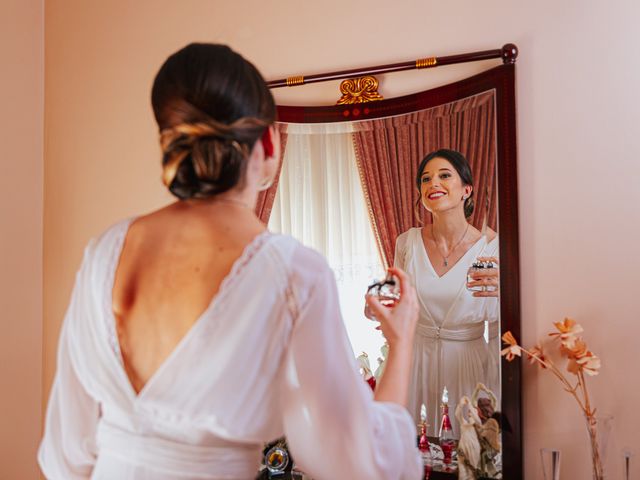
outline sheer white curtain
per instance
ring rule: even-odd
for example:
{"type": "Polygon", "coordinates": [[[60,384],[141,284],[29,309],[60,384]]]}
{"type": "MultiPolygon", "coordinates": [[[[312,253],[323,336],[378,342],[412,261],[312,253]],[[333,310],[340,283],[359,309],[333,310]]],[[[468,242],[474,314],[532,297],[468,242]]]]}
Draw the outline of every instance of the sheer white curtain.
{"type": "Polygon", "coordinates": [[[324,255],[335,274],[340,296],[341,309],[346,328],[355,353],[366,352],[369,357],[372,369],[376,369],[381,347],[384,341],[381,334],[373,328],[375,324],[365,318],[363,312],[366,288],[374,278],[378,278],[384,274],[370,223],[357,167],[351,134],[353,125],[348,124],[285,124],[288,137],[279,184],[269,223],[270,230],[291,235],[324,255]]]}

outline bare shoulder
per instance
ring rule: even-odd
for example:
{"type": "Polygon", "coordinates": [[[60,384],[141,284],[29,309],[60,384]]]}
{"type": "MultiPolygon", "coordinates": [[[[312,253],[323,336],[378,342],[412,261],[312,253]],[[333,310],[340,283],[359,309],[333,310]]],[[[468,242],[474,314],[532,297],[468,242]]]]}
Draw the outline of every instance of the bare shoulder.
{"type": "Polygon", "coordinates": [[[492,229],[488,227],[487,228],[487,239],[488,243],[489,243],[496,239],[497,235],[498,235],[497,232],[492,229]]]}

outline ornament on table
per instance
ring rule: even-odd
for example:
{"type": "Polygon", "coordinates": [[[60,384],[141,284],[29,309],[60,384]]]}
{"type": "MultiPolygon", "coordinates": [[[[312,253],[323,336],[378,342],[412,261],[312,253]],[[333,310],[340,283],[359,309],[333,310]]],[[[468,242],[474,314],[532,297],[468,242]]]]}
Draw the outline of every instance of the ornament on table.
{"type": "Polygon", "coordinates": [[[478,383],[473,392],[471,399],[471,403],[477,410],[478,415],[482,421],[484,423],[491,418],[495,418],[497,406],[497,399],[494,393],[482,383],[478,383]]]}
{"type": "Polygon", "coordinates": [[[443,392],[441,408],[442,408],[442,418],[439,433],[439,443],[443,453],[443,464],[447,467],[452,464],[452,459],[455,448],[455,440],[449,415],[448,396],[448,391],[445,385],[443,392]]]}
{"type": "Polygon", "coordinates": [[[357,358],[358,363],[361,375],[363,376],[364,380],[368,383],[372,390],[375,390],[376,384],[376,378],[372,373],[367,353],[363,351],[357,358]]]}
{"type": "Polygon", "coordinates": [[[481,447],[480,471],[483,476],[493,476],[502,470],[501,462],[501,429],[499,421],[501,413],[497,411],[498,403],[496,396],[491,390],[482,383],[478,383],[472,395],[471,403],[475,407],[482,422],[482,424],[476,426],[477,432],[481,447]]]}
{"type": "Polygon", "coordinates": [[[376,381],[380,381],[386,365],[386,360],[388,355],[389,347],[388,343],[385,342],[382,346],[380,350],[382,356],[377,358],[378,366],[375,371],[374,374],[376,381]]]}
{"type": "Polygon", "coordinates": [[[481,447],[477,432],[476,427],[483,424],[476,410],[467,396],[463,396],[456,407],[455,416],[460,429],[460,437],[457,448],[458,456],[458,471],[460,480],[475,480],[478,478],[477,474],[479,470],[481,453],[481,447]]]}
{"type": "Polygon", "coordinates": [[[422,404],[420,415],[421,421],[419,425],[420,431],[420,435],[418,445],[422,457],[424,472],[424,480],[429,480],[433,468],[434,458],[431,452],[432,446],[428,440],[427,431],[428,426],[427,421],[427,410],[425,404],[422,404]]]}

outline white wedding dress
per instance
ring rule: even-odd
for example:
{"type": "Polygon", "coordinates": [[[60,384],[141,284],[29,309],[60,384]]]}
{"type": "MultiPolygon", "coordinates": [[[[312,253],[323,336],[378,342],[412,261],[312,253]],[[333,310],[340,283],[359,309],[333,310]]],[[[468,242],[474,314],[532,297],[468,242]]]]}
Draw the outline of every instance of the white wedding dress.
{"type": "Polygon", "coordinates": [[[39,451],[39,462],[46,478],[58,480],[91,479],[101,480],[254,479],[257,473],[263,444],[285,434],[297,465],[315,479],[421,479],[421,468],[413,421],[405,409],[396,404],[374,402],[369,386],[361,379],[340,315],[334,278],[323,257],[289,237],[265,233],[258,236],[245,250],[204,313],[139,393],[133,390],[124,369],[115,331],[111,294],[116,267],[130,221],[119,222],[87,247],[60,335],[57,369],[48,407],[44,436],[39,451]]]}
{"type": "Polygon", "coordinates": [[[415,421],[419,422],[421,405],[426,404],[428,414],[428,435],[437,435],[441,420],[441,398],[445,385],[449,393],[449,414],[456,436],[459,430],[454,418],[455,407],[462,396],[471,396],[478,382],[482,382],[500,399],[499,350],[499,303],[496,297],[476,298],[466,287],[466,278],[468,269],[478,256],[498,256],[498,236],[488,243],[485,236],[481,237],[450,270],[440,277],[435,271],[425,250],[420,228],[413,228],[397,237],[394,264],[408,273],[415,283],[418,295],[420,312],[416,334],[409,401],[409,410],[415,421]],[[485,338],[485,327],[487,331],[488,344],[485,338]]]}

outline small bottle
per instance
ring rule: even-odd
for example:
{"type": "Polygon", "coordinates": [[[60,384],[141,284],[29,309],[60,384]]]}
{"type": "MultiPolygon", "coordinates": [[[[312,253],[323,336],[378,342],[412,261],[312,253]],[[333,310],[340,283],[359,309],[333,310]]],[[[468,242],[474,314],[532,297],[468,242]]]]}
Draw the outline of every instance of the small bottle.
{"type": "Polygon", "coordinates": [[[419,450],[421,451],[424,469],[425,480],[428,480],[432,469],[433,461],[430,445],[427,435],[427,413],[426,406],[422,403],[421,410],[420,434],[418,446],[419,450]]]}
{"type": "MultiPolygon", "coordinates": [[[[473,282],[477,280],[473,276],[474,273],[487,271],[487,269],[497,269],[497,265],[491,261],[483,261],[476,260],[472,264],[468,270],[467,275],[467,283],[473,282]]],[[[476,285],[478,286],[467,287],[467,290],[472,291],[495,291],[497,288],[494,286],[490,286],[476,285]]]]}
{"type": "MultiPolygon", "coordinates": [[[[376,296],[382,305],[391,308],[399,301],[400,297],[399,283],[392,274],[388,273],[384,280],[375,282],[368,287],[367,291],[367,295],[376,296]]],[[[375,321],[375,317],[369,313],[365,313],[366,316],[375,321]]],[[[365,308],[365,312],[369,312],[367,305],[365,308]]]]}
{"type": "Polygon", "coordinates": [[[382,305],[389,307],[393,307],[398,301],[400,297],[399,291],[399,287],[398,283],[395,278],[391,274],[387,274],[379,289],[378,294],[379,299],[382,305]]]}
{"type": "Polygon", "coordinates": [[[442,419],[439,434],[439,442],[443,452],[443,463],[446,467],[452,463],[452,457],[455,447],[455,441],[449,416],[448,395],[447,389],[445,386],[442,397],[442,419]]]}

